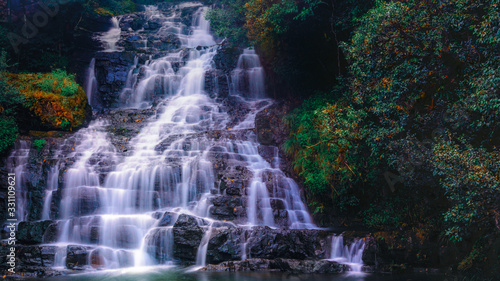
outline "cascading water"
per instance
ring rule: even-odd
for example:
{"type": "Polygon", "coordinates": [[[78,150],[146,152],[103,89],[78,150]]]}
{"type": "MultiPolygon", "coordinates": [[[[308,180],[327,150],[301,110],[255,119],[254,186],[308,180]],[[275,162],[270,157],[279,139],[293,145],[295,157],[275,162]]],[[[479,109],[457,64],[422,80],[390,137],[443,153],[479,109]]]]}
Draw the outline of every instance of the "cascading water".
{"type": "Polygon", "coordinates": [[[28,220],[28,202],[27,179],[26,166],[28,165],[28,161],[31,148],[29,143],[23,140],[18,143],[17,142],[11,155],[9,156],[7,164],[8,170],[14,172],[16,179],[16,219],[19,221],[28,220]]]}
{"type": "Polygon", "coordinates": [[[100,36],[98,37],[105,47],[104,52],[113,52],[120,51],[123,49],[118,46],[117,47],[117,43],[120,39],[121,31],[121,29],[119,25],[119,18],[117,17],[112,17],[111,21],[112,25],[112,26],[109,31],[108,31],[104,33],[100,36]]]}
{"type": "Polygon", "coordinates": [[[97,90],[97,81],[95,73],[95,58],[92,58],[88,68],[87,73],[85,89],[86,95],[87,93],[88,102],[90,106],[94,106],[95,104],[95,100],[94,102],[95,97],[95,93],[97,90]]]}
{"type": "Polygon", "coordinates": [[[363,239],[356,239],[349,245],[344,245],[343,237],[342,235],[334,236],[332,237],[332,241],[330,259],[349,266],[350,270],[353,272],[361,272],[363,264],[362,258],[363,254],[363,251],[365,247],[365,243],[363,239]]]}
{"type": "MultiPolygon", "coordinates": [[[[248,109],[246,116],[235,123],[220,101],[205,89],[205,81],[218,47],[209,31],[209,23],[205,19],[206,8],[202,7],[194,14],[193,25],[190,29],[182,24],[177,13],[166,15],[153,6],[148,6],[145,13],[149,20],[160,21],[161,25],[157,32],[177,34],[183,48],[147,60],[142,66],[136,56],[128,74],[127,81],[120,96],[125,108],[154,108],[154,114],[148,119],[141,121],[142,127],[134,137],[126,140],[128,149],[124,151],[117,150],[109,133],[109,122],[103,118],[80,130],[63,144],[72,148],[70,155],[62,156],[56,153],[60,160],[48,172],[43,219],[59,218],[57,265],[65,265],[64,251],[76,246],[88,249],[88,264],[95,268],[114,268],[172,264],[174,260],[174,224],[183,214],[196,218],[196,227],[204,230],[196,252],[196,265],[206,265],[208,242],[219,227],[240,227],[251,231],[252,226],[264,226],[290,228],[315,228],[300,195],[298,185],[280,170],[278,150],[272,147],[269,160],[259,154],[260,145],[255,134],[255,118],[258,112],[271,105],[272,101],[265,98],[263,73],[258,57],[253,50],[245,50],[238,61],[238,68],[231,74],[233,89],[231,95],[248,109]],[[235,193],[246,198],[245,203],[230,210],[234,222],[227,222],[219,216],[228,215],[226,211],[219,211],[215,206],[218,199],[237,199],[235,193]],[[248,178],[235,185],[238,179],[220,178],[222,168],[227,175],[234,173],[248,173],[248,178]],[[54,193],[61,194],[59,214],[53,214],[50,206],[57,204],[54,193]],[[61,190],[58,180],[62,174],[64,179],[61,190]],[[152,104],[160,98],[157,105],[152,104]]],[[[104,37],[108,43],[106,52],[118,50],[117,43],[120,37],[118,18],[115,25],[104,37]]],[[[94,75],[89,75],[88,89],[95,88],[94,75]]],[[[246,244],[242,243],[242,258],[246,257],[246,244]]]]}
{"type": "Polygon", "coordinates": [[[242,55],[239,58],[236,69],[231,74],[231,78],[232,82],[231,87],[232,92],[239,95],[250,98],[265,98],[264,75],[263,67],[261,65],[259,57],[253,49],[246,49],[242,55]]]}

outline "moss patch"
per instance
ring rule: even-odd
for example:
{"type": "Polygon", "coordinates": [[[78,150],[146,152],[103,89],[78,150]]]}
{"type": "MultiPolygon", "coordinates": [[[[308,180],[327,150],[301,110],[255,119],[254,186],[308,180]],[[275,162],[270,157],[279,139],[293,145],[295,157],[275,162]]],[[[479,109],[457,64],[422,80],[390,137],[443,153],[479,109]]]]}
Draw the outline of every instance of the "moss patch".
{"type": "Polygon", "coordinates": [[[69,130],[82,126],[86,120],[90,109],[87,103],[87,98],[83,88],[76,83],[73,76],[60,71],[46,74],[7,74],[8,82],[20,91],[25,97],[25,101],[22,105],[35,117],[37,117],[44,127],[57,130],[69,130]]]}

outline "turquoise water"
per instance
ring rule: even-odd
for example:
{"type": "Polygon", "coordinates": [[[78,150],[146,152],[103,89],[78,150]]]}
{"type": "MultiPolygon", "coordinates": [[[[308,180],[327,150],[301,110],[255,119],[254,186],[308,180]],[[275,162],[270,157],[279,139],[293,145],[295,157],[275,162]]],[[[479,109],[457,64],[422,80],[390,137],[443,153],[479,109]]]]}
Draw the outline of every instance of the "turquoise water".
{"type": "Polygon", "coordinates": [[[456,280],[456,279],[435,274],[417,274],[399,275],[393,274],[346,274],[303,275],[299,275],[287,273],[273,272],[193,272],[189,273],[184,271],[169,269],[147,269],[149,270],[132,272],[128,271],[109,271],[47,278],[44,280],[59,281],[73,280],[80,281],[171,281],[255,281],[259,280],[270,281],[286,280],[293,281],[415,281],[426,280],[433,281],[456,280]]]}

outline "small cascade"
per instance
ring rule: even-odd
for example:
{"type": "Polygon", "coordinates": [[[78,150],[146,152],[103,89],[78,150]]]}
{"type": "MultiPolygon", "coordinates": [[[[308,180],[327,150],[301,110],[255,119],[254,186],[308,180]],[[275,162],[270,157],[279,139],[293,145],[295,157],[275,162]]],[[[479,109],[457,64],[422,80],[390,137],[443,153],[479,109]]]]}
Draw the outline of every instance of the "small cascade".
{"type": "Polygon", "coordinates": [[[88,68],[87,73],[85,89],[85,93],[87,94],[88,102],[90,106],[95,106],[96,102],[95,100],[96,98],[97,85],[97,81],[95,73],[95,58],[92,58],[88,68]]]}
{"type": "MultiPolygon", "coordinates": [[[[126,83],[131,86],[126,88],[125,89],[132,98],[129,104],[138,108],[147,106],[152,101],[155,96],[165,97],[172,96],[177,92],[182,76],[176,74],[172,66],[172,62],[177,62],[181,60],[181,52],[178,53],[170,54],[165,57],[156,60],[148,61],[145,65],[141,66],[139,72],[141,72],[142,79],[137,83],[137,77],[134,77],[134,73],[129,73],[130,77],[126,80],[132,79],[132,81],[126,83]]],[[[133,68],[138,67],[135,64],[133,68]]]]}
{"type": "Polygon", "coordinates": [[[47,186],[44,202],[42,216],[42,220],[48,220],[50,219],[50,215],[52,203],[53,193],[58,190],[59,170],[59,166],[57,165],[52,167],[51,168],[47,177],[47,186]]]}
{"type": "Polygon", "coordinates": [[[363,239],[356,239],[349,245],[344,245],[343,236],[341,235],[335,236],[335,234],[332,238],[332,243],[331,250],[330,259],[340,263],[345,264],[349,266],[352,272],[361,272],[363,264],[362,258],[363,254],[363,251],[365,247],[365,243],[363,239]]]}
{"type": "Polygon", "coordinates": [[[194,48],[200,46],[212,46],[216,44],[210,32],[210,25],[209,21],[205,17],[208,8],[205,7],[198,10],[193,18],[192,26],[196,27],[192,30],[192,35],[188,37],[187,47],[194,48]]]}
{"type": "Polygon", "coordinates": [[[265,97],[264,75],[264,71],[258,56],[253,49],[245,49],[243,53],[239,58],[236,69],[231,72],[231,91],[233,95],[239,95],[244,97],[256,99],[265,97]]]}
{"type": "Polygon", "coordinates": [[[24,140],[20,140],[22,141],[17,142],[11,154],[8,159],[7,165],[8,169],[8,173],[15,173],[16,193],[16,220],[21,221],[27,220],[29,215],[28,204],[27,176],[26,167],[28,163],[29,156],[31,148],[31,144],[24,140]]]}
{"type": "Polygon", "coordinates": [[[196,266],[205,266],[206,264],[206,258],[208,247],[209,239],[211,238],[213,227],[213,222],[209,222],[211,223],[205,228],[207,228],[205,233],[198,248],[196,259],[196,266]]]}
{"type": "Polygon", "coordinates": [[[103,43],[105,50],[104,48],[103,52],[117,52],[122,51],[121,47],[117,46],[117,44],[120,39],[121,33],[121,29],[119,25],[119,18],[117,17],[112,17],[111,21],[112,25],[112,26],[109,31],[106,32],[99,36],[99,40],[103,43]]]}

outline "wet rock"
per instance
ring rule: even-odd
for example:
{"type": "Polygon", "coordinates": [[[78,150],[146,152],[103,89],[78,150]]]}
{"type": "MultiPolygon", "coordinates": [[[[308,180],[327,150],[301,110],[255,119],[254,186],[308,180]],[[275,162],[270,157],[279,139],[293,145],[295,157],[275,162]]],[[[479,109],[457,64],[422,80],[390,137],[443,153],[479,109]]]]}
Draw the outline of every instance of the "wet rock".
{"type": "MultiPolygon", "coordinates": [[[[16,259],[16,263],[17,271],[29,267],[36,267],[40,268],[54,266],[55,255],[57,251],[57,246],[28,246],[18,245],[15,247],[16,259]]],[[[7,252],[2,251],[0,254],[2,254],[0,260],[2,264],[6,264],[6,260],[4,260],[9,253],[8,251],[9,247],[8,245],[2,245],[3,250],[7,250],[7,252]]]]}
{"type": "Polygon", "coordinates": [[[293,229],[295,230],[273,229],[266,227],[254,227],[249,233],[247,240],[247,252],[250,257],[272,259],[276,258],[299,259],[322,259],[326,258],[328,232],[320,230],[293,229]]]}
{"type": "Polygon", "coordinates": [[[48,220],[46,221],[39,221],[35,222],[23,221],[19,223],[17,233],[17,239],[20,243],[29,245],[54,242],[56,240],[57,232],[57,222],[48,220]]]}
{"type": "Polygon", "coordinates": [[[71,193],[66,196],[71,198],[71,203],[69,206],[71,207],[72,215],[79,216],[84,216],[92,214],[96,212],[99,208],[101,203],[100,198],[99,190],[97,188],[87,187],[79,187],[79,188],[68,190],[63,191],[63,193],[71,193]]]}
{"type": "Polygon", "coordinates": [[[203,270],[210,271],[280,271],[298,274],[312,274],[341,273],[346,271],[346,266],[333,261],[323,260],[313,261],[315,260],[275,259],[277,260],[263,259],[247,259],[249,260],[237,261],[228,261],[215,265],[209,265],[203,270]]]}
{"type": "Polygon", "coordinates": [[[259,155],[265,159],[266,161],[272,165],[275,161],[275,159],[278,153],[278,148],[275,146],[273,146],[259,145],[258,148],[259,155]]]}
{"type": "Polygon", "coordinates": [[[181,19],[182,23],[188,26],[192,25],[194,15],[195,13],[202,5],[201,3],[189,2],[181,6],[181,19]]]}
{"type": "Polygon", "coordinates": [[[210,94],[211,98],[226,98],[229,94],[229,90],[230,92],[229,86],[228,79],[226,74],[220,70],[214,69],[216,70],[210,70],[205,73],[205,91],[210,94]]]}
{"type": "Polygon", "coordinates": [[[89,239],[91,243],[97,244],[99,242],[100,238],[101,228],[98,226],[90,226],[90,235],[89,239]]]}
{"type": "Polygon", "coordinates": [[[173,228],[174,242],[173,252],[174,254],[174,258],[180,261],[194,262],[196,259],[196,253],[205,232],[203,228],[199,226],[197,218],[184,214],[180,214],[173,228]]]}
{"type": "MultiPolygon", "coordinates": [[[[98,91],[93,99],[95,100],[94,109],[116,108],[119,104],[120,100],[120,93],[126,82],[129,70],[133,64],[135,55],[134,54],[125,52],[126,53],[99,53],[95,59],[95,70],[98,86],[98,91]]],[[[136,37],[129,37],[129,39],[133,39],[136,37]]]]}
{"type": "Polygon", "coordinates": [[[233,220],[240,217],[245,214],[241,213],[242,206],[242,202],[241,197],[231,196],[215,196],[210,198],[210,202],[214,205],[210,210],[210,215],[214,218],[220,220],[233,220]]]}
{"type": "Polygon", "coordinates": [[[169,212],[165,212],[158,223],[158,226],[161,227],[167,226],[171,226],[173,225],[175,221],[174,222],[175,215],[169,212]]]}
{"type": "Polygon", "coordinates": [[[266,259],[249,259],[242,261],[229,261],[223,262],[217,265],[209,265],[203,269],[209,271],[280,271],[276,264],[272,260],[266,259]]]}
{"type": "Polygon", "coordinates": [[[137,227],[132,225],[123,225],[118,228],[118,230],[116,234],[116,240],[114,241],[119,248],[131,249],[139,247],[142,237],[139,237],[138,234],[137,227]]]}
{"type": "Polygon", "coordinates": [[[234,47],[230,47],[225,41],[221,43],[221,47],[217,51],[213,58],[215,68],[220,70],[224,72],[225,74],[229,74],[232,70],[236,68],[239,56],[242,52],[241,48],[234,47]]]}
{"type": "Polygon", "coordinates": [[[93,248],[89,247],[82,246],[76,245],[68,245],[67,247],[66,266],[68,269],[77,269],[79,270],[87,268],[89,264],[88,265],[89,257],[89,251],[93,248]]]}
{"type": "Polygon", "coordinates": [[[347,270],[347,266],[338,263],[334,261],[324,260],[300,260],[280,259],[276,259],[275,262],[280,269],[282,271],[300,274],[300,273],[311,274],[324,274],[341,273],[347,270]]]}
{"type": "Polygon", "coordinates": [[[212,236],[209,241],[207,248],[207,262],[211,264],[215,264],[230,260],[236,260],[241,258],[241,251],[242,249],[241,244],[242,240],[241,237],[242,233],[242,229],[237,228],[233,227],[234,228],[225,228],[217,229],[213,230],[212,236]]]}
{"type": "Polygon", "coordinates": [[[155,259],[159,264],[163,264],[169,261],[173,260],[172,250],[174,241],[173,236],[173,228],[157,228],[152,230],[151,230],[146,238],[147,247],[147,251],[149,255],[155,259]]]}

